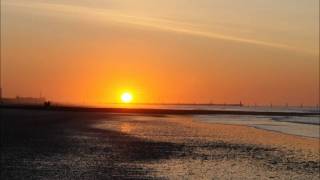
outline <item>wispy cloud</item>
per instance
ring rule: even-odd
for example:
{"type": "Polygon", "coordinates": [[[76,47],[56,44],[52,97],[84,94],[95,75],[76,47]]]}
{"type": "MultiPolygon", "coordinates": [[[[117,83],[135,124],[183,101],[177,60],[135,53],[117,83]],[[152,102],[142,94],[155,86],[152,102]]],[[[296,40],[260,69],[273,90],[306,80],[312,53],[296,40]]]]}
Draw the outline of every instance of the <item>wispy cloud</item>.
{"type": "Polygon", "coordinates": [[[156,18],[141,16],[135,16],[127,14],[117,10],[109,9],[88,8],[86,7],[61,4],[47,3],[36,3],[16,1],[10,2],[5,1],[3,5],[10,6],[28,8],[39,11],[44,11],[44,13],[56,13],[57,16],[76,15],[80,17],[90,18],[90,20],[101,21],[105,23],[109,21],[147,28],[171,32],[180,33],[188,35],[196,36],[213,39],[217,39],[222,40],[235,42],[255,45],[281,49],[300,52],[310,54],[315,54],[312,50],[300,48],[301,47],[294,47],[287,44],[280,43],[269,41],[258,40],[260,39],[238,37],[233,35],[223,34],[210,31],[206,31],[205,28],[201,28],[201,26],[194,23],[186,23],[178,21],[166,19],[156,18]]]}

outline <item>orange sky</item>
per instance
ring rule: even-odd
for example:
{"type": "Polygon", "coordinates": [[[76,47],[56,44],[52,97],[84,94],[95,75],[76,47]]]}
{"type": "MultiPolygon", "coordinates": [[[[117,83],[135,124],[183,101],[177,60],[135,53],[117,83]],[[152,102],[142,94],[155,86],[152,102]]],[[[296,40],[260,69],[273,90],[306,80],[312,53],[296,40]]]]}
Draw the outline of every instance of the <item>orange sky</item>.
{"type": "Polygon", "coordinates": [[[1,49],[3,90],[5,96],[37,96],[41,93],[50,100],[65,102],[85,103],[118,102],[120,93],[127,90],[135,93],[135,102],[166,102],[205,103],[209,102],[224,103],[232,103],[237,102],[265,104],[297,104],[316,105],[319,101],[319,1],[315,0],[302,1],[294,0],[271,1],[253,0],[226,1],[218,0],[188,1],[184,0],[141,0],[137,1],[123,0],[84,0],[74,1],[32,0],[27,2],[20,0],[1,0],[1,49]]]}

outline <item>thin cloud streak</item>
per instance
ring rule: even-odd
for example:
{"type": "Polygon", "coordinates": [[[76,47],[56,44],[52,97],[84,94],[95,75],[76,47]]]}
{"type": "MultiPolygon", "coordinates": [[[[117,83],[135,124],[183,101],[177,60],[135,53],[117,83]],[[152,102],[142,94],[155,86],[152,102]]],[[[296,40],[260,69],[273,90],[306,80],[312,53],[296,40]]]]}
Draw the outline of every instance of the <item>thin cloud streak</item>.
{"type": "Polygon", "coordinates": [[[208,38],[213,39],[217,39],[235,42],[263,46],[280,49],[294,51],[309,54],[316,54],[312,50],[295,47],[290,46],[290,45],[253,39],[244,38],[232,36],[201,30],[199,25],[188,23],[183,23],[166,19],[155,18],[134,16],[128,15],[114,10],[108,9],[86,8],[88,7],[74,6],[61,4],[43,3],[33,3],[29,2],[25,3],[17,2],[1,2],[8,6],[22,7],[40,10],[46,10],[46,14],[51,11],[62,13],[67,13],[62,15],[63,16],[74,14],[80,15],[83,17],[89,17],[90,15],[91,20],[109,21],[114,22],[121,23],[159,30],[178,33],[208,38]]]}

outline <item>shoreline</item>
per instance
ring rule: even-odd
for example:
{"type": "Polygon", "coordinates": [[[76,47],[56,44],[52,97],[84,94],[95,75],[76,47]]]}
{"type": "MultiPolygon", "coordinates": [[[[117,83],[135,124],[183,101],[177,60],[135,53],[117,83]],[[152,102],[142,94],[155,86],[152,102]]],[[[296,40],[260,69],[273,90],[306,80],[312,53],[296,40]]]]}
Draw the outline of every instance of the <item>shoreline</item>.
{"type": "MultiPolygon", "coordinates": [[[[290,133],[283,132],[275,130],[266,129],[258,127],[252,126],[247,126],[248,127],[257,128],[255,129],[267,131],[275,133],[279,133],[285,135],[295,136],[296,137],[309,138],[313,139],[318,140],[320,139],[320,137],[314,137],[302,135],[298,135],[290,133]]],[[[227,123],[226,125],[228,125],[227,123]]],[[[247,125],[243,125],[245,126],[247,125]]]]}
{"type": "Polygon", "coordinates": [[[237,125],[241,125],[254,128],[291,135],[297,136],[314,138],[319,139],[320,137],[320,126],[318,117],[311,116],[305,117],[296,118],[301,121],[289,120],[294,117],[286,117],[279,120],[276,118],[265,116],[261,117],[257,116],[245,116],[223,115],[218,115],[214,116],[206,115],[195,115],[194,118],[202,122],[210,123],[214,124],[237,125]],[[317,121],[313,123],[308,122],[308,120],[317,121]],[[303,119],[306,123],[301,122],[303,119]]]}
{"type": "Polygon", "coordinates": [[[172,115],[252,115],[275,116],[320,116],[320,112],[291,112],[269,111],[257,111],[225,110],[200,110],[194,109],[190,110],[186,109],[167,109],[145,108],[113,108],[93,107],[71,106],[59,106],[51,105],[53,106],[33,105],[0,105],[0,109],[10,109],[31,110],[35,110],[56,111],[60,111],[83,112],[101,112],[110,113],[133,114],[149,114],[172,115]]]}
{"type": "MultiPolygon", "coordinates": [[[[303,138],[309,138],[313,139],[318,140],[320,139],[320,137],[315,137],[304,135],[299,135],[291,133],[279,131],[278,130],[274,130],[258,127],[250,125],[242,124],[221,123],[217,123],[213,122],[214,123],[206,122],[204,123],[212,124],[231,126],[240,126],[249,128],[253,128],[259,130],[266,131],[272,133],[279,133],[279,134],[291,136],[303,138]]],[[[297,123],[300,124],[304,124],[302,123],[297,123]]]]}

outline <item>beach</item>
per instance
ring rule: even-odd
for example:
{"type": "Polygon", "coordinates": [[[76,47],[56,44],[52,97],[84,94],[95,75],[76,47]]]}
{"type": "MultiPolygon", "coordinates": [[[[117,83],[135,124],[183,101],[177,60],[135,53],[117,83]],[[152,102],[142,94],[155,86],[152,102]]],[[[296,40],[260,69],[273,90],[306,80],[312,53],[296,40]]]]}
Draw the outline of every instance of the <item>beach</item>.
{"type": "Polygon", "coordinates": [[[202,121],[200,116],[188,115],[141,114],[125,114],[94,112],[48,111],[13,109],[1,109],[1,179],[139,179],[319,179],[320,161],[319,148],[319,138],[309,137],[267,130],[250,126],[246,124],[240,124],[202,121]]]}

